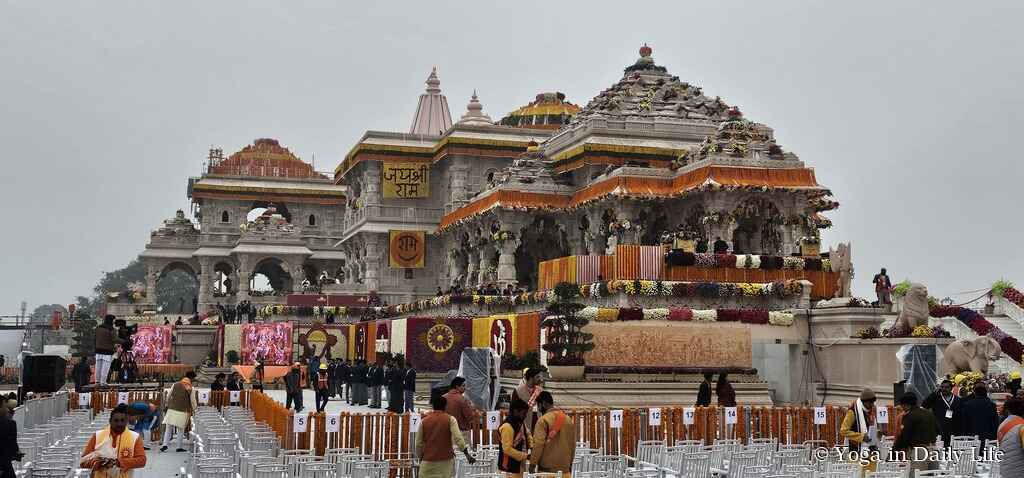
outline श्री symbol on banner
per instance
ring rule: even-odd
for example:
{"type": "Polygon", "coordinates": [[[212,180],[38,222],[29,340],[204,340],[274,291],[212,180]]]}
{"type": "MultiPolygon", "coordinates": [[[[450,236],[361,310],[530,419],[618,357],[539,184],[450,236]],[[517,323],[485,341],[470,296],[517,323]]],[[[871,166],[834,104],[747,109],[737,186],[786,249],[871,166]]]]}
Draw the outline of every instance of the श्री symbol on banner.
{"type": "Polygon", "coordinates": [[[425,163],[404,163],[384,162],[382,168],[382,190],[384,198],[424,198],[429,197],[429,165],[425,163]]]}
{"type": "Polygon", "coordinates": [[[425,263],[425,231],[399,231],[393,230],[389,232],[389,264],[391,268],[423,268],[425,263]]]}

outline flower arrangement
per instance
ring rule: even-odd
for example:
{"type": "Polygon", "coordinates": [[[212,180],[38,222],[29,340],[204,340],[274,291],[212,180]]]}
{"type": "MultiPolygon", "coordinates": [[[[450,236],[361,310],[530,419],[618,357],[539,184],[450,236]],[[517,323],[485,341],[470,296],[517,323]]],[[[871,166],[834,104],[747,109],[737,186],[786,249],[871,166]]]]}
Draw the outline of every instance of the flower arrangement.
{"type": "Polygon", "coordinates": [[[872,326],[862,329],[858,330],[854,337],[854,338],[865,339],[870,339],[881,338],[882,336],[878,329],[872,326]]]}
{"type": "Polygon", "coordinates": [[[959,385],[961,389],[972,390],[974,389],[975,385],[985,380],[984,375],[980,372],[963,372],[956,375],[953,380],[955,384],[959,385]]]}
{"type": "Polygon", "coordinates": [[[1016,289],[1011,287],[1003,291],[1003,298],[1016,305],[1019,307],[1024,308],[1024,295],[1016,289]]]}
{"type": "Polygon", "coordinates": [[[800,239],[800,242],[803,244],[816,245],[820,245],[820,238],[816,236],[805,236],[800,239]]]}
{"type": "Polygon", "coordinates": [[[903,280],[892,287],[891,294],[894,297],[901,297],[905,296],[910,289],[912,283],[908,280],[903,280]]]}
{"type": "Polygon", "coordinates": [[[515,237],[514,232],[504,230],[500,230],[493,233],[491,237],[492,241],[500,244],[506,242],[504,241],[513,240],[515,237]]]}
{"type": "Polygon", "coordinates": [[[792,270],[804,270],[806,265],[806,261],[801,257],[795,257],[789,256],[783,258],[783,269],[792,270]]]}
{"type": "Polygon", "coordinates": [[[787,257],[764,255],[740,255],[686,252],[682,250],[672,250],[665,254],[665,263],[669,266],[694,266],[702,268],[726,268],[776,270],[782,269],[833,272],[830,260],[826,258],[787,257]]]}

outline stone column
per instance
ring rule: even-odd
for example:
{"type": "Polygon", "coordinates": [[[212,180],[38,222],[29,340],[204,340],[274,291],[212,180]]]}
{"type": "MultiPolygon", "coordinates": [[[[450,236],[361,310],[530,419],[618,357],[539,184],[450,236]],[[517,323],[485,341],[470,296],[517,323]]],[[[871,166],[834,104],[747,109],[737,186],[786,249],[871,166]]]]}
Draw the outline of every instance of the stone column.
{"type": "MultiPolygon", "coordinates": [[[[615,205],[614,211],[615,213],[615,219],[621,223],[626,220],[630,222],[632,226],[637,226],[639,205],[632,201],[623,201],[615,205]]],[[[620,232],[617,244],[637,244],[636,236],[633,230],[626,232],[620,232]]]]}
{"type": "Polygon", "coordinates": [[[475,287],[477,283],[477,277],[475,277],[478,271],[479,263],[478,257],[479,257],[478,253],[476,249],[470,249],[465,251],[467,256],[467,269],[464,286],[466,289],[475,287]],[[473,259],[477,257],[477,261],[473,259]]]}
{"type": "Polygon", "coordinates": [[[203,258],[198,261],[199,266],[198,275],[199,288],[198,293],[198,307],[201,309],[212,301],[212,295],[210,291],[211,280],[211,276],[213,273],[213,266],[210,259],[207,258],[203,258]]]}
{"type": "Polygon", "coordinates": [[[146,268],[146,303],[156,304],[156,286],[160,271],[159,267],[153,264],[149,264],[146,268]]]}
{"type": "Polygon", "coordinates": [[[462,264],[462,259],[463,253],[456,249],[452,249],[448,252],[447,257],[449,268],[450,282],[446,286],[454,285],[457,281],[464,281],[465,279],[464,275],[465,270],[462,264]]]}
{"type": "Polygon", "coordinates": [[[479,272],[478,285],[486,285],[489,280],[489,277],[487,271],[492,265],[492,258],[494,251],[494,246],[487,244],[479,247],[479,272]]]}
{"type": "Polygon", "coordinates": [[[249,262],[245,256],[241,256],[238,260],[237,268],[236,272],[237,276],[237,289],[236,300],[248,300],[250,291],[250,274],[251,274],[249,262]]]}
{"type": "Polygon", "coordinates": [[[363,162],[366,168],[364,175],[365,180],[362,197],[365,205],[379,205],[381,202],[381,163],[374,161],[363,162]]]}
{"type": "Polygon", "coordinates": [[[500,254],[497,269],[497,279],[499,286],[503,288],[510,284],[517,285],[517,275],[515,253],[521,241],[516,237],[500,243],[497,248],[500,254]]]}
{"type": "Polygon", "coordinates": [[[365,249],[366,273],[365,282],[368,291],[379,291],[380,283],[380,264],[384,246],[381,234],[371,233],[365,235],[365,249]]]}
{"type": "Polygon", "coordinates": [[[450,212],[457,209],[466,203],[468,175],[469,167],[456,160],[459,164],[453,164],[449,169],[451,189],[450,202],[450,206],[446,212],[450,212]]]}

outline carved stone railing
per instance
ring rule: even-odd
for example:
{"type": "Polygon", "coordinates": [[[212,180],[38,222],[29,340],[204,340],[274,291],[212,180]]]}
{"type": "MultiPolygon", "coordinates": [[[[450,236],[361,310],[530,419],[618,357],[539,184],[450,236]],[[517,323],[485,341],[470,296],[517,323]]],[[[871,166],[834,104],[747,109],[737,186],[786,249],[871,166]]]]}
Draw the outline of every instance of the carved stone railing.
{"type": "Polygon", "coordinates": [[[343,235],[347,235],[366,222],[401,222],[409,224],[416,224],[435,225],[439,223],[444,213],[443,208],[426,208],[411,206],[367,205],[353,211],[347,215],[343,235]]]}

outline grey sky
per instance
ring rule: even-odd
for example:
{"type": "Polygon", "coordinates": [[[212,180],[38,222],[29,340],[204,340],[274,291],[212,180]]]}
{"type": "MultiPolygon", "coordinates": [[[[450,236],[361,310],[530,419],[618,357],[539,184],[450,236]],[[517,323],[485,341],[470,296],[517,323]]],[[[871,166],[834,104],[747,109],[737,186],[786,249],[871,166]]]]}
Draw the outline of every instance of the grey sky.
{"type": "Polygon", "coordinates": [[[886,265],[896,281],[907,277],[925,282],[937,296],[986,286],[1001,277],[1023,281],[1024,254],[1017,252],[1024,229],[1018,194],[1022,171],[1019,141],[1024,99],[1024,67],[1019,30],[1024,14],[1022,2],[517,2],[313,2],[0,2],[0,142],[3,146],[0,198],[7,209],[0,241],[4,256],[0,287],[0,314],[14,312],[18,303],[66,303],[89,292],[103,270],[118,269],[141,251],[151,229],[186,204],[186,177],[198,174],[207,150],[213,144],[231,153],[258,137],[274,137],[322,170],[332,170],[365,129],[406,130],[430,67],[435,65],[456,120],[474,88],[494,120],[544,91],[559,90],[579,105],[618,80],[644,41],[653,46],[655,62],[775,129],[780,144],[816,168],[819,182],[832,188],[842,207],[829,214],[836,226],[824,235],[825,241],[852,240],[857,294],[870,295],[870,275],[886,265]]]}

